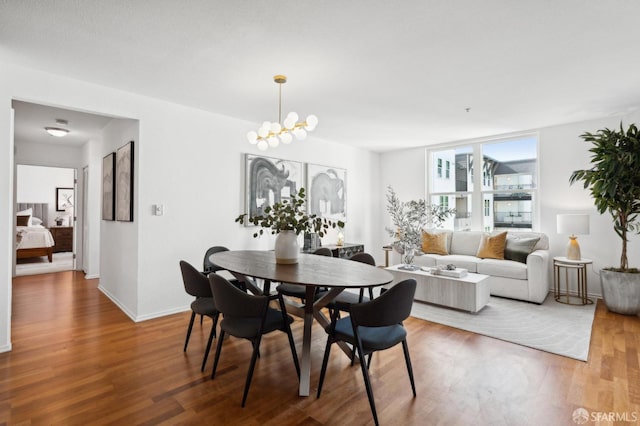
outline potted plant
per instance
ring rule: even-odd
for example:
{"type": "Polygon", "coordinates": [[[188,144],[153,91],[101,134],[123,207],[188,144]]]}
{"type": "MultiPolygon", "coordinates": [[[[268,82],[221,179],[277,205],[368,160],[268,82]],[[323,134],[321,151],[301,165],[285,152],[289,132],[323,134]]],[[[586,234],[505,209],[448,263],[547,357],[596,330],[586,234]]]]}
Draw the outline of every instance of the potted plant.
{"type": "Polygon", "coordinates": [[[424,199],[413,200],[406,202],[401,201],[391,186],[389,186],[387,194],[387,211],[391,216],[395,229],[387,228],[388,233],[395,239],[393,246],[403,257],[403,263],[405,263],[405,268],[411,269],[411,265],[416,248],[421,247],[422,243],[422,230],[426,227],[440,227],[442,224],[450,215],[455,214],[455,209],[450,209],[437,205],[427,204],[424,199]]]}
{"type": "Polygon", "coordinates": [[[583,181],[585,189],[589,188],[597,210],[602,214],[608,211],[613,219],[613,229],[622,240],[622,249],[619,267],[608,267],[601,270],[600,275],[603,298],[608,309],[613,312],[629,315],[637,314],[640,309],[640,274],[637,268],[630,268],[628,264],[627,247],[629,233],[640,233],[640,223],[638,219],[640,211],[640,136],[636,124],[631,124],[626,131],[621,122],[619,130],[601,129],[594,134],[586,132],[580,137],[593,145],[589,151],[593,154],[591,160],[592,168],[583,170],[576,170],[571,174],[570,182],[583,181]]]}
{"type": "Polygon", "coordinates": [[[265,229],[270,229],[271,234],[277,234],[275,245],[276,264],[296,264],[299,252],[298,235],[304,232],[311,233],[316,232],[319,237],[323,237],[329,228],[344,227],[344,221],[333,221],[319,217],[315,214],[310,215],[305,212],[305,189],[301,188],[297,194],[293,193],[289,200],[283,200],[265,208],[264,214],[252,217],[245,213],[238,216],[234,221],[241,224],[250,223],[262,228],[255,232],[252,237],[256,238],[264,234],[265,229]]]}

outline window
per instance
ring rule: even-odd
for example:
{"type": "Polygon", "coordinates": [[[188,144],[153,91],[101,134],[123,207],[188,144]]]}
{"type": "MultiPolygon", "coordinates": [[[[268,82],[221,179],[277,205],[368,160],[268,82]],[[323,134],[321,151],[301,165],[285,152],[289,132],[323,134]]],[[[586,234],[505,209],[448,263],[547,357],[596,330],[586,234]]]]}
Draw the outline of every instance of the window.
{"type": "Polygon", "coordinates": [[[537,136],[527,136],[523,137],[429,151],[429,162],[427,168],[435,171],[427,174],[430,202],[442,205],[445,198],[449,206],[457,208],[455,217],[443,225],[448,229],[461,230],[482,229],[488,231],[496,231],[512,229],[523,230],[532,230],[535,226],[535,202],[537,190],[537,136]],[[481,184],[474,186],[474,173],[476,168],[480,168],[478,176],[482,176],[481,184]],[[442,177],[443,158],[445,166],[445,176],[451,180],[436,180],[435,177],[442,177]],[[474,162],[474,158],[481,158],[482,162],[474,162]],[[474,209],[473,202],[478,203],[474,209]]]}

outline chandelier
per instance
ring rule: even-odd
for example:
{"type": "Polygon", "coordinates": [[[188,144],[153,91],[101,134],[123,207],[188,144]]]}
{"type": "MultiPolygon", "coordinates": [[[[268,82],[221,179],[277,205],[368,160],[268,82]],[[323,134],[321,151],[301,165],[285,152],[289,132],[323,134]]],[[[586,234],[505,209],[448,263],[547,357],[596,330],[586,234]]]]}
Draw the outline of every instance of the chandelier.
{"type": "Polygon", "coordinates": [[[273,122],[265,121],[257,131],[251,131],[247,133],[247,138],[251,144],[256,145],[259,150],[264,151],[270,147],[275,148],[281,143],[288,144],[292,142],[294,136],[299,140],[304,140],[307,135],[307,131],[313,131],[318,123],[318,118],[314,115],[307,116],[306,120],[298,122],[298,114],[294,112],[290,112],[282,122],[282,84],[286,83],[287,79],[285,75],[275,75],[273,81],[279,85],[278,118],[278,122],[273,122]]]}

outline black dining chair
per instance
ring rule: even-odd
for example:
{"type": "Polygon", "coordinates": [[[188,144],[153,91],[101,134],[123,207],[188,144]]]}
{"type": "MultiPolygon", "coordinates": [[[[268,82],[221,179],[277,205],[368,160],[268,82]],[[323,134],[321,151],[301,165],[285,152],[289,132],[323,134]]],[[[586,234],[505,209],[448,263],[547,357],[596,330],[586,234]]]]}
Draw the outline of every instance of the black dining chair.
{"type": "MultiPolygon", "coordinates": [[[[304,285],[285,283],[281,283],[276,287],[276,291],[280,294],[285,296],[297,298],[301,300],[303,304],[306,304],[306,288],[304,285]]],[[[321,247],[317,249],[311,254],[326,256],[329,257],[333,257],[333,253],[330,248],[325,247],[321,247]]],[[[316,297],[319,297],[325,290],[318,288],[316,290],[316,297]]]]}
{"type": "Polygon", "coordinates": [[[373,392],[369,376],[369,368],[373,352],[384,350],[402,343],[406,365],[414,397],[416,397],[414,377],[406,338],[407,334],[402,323],[410,314],[416,287],[416,279],[407,279],[395,285],[378,297],[368,302],[350,305],[350,316],[338,319],[337,310],[333,311],[330,324],[327,328],[328,336],[320,376],[317,397],[320,397],[332,344],[341,341],[351,344],[357,352],[374,421],[377,426],[378,421],[373,392]],[[368,362],[364,360],[365,355],[369,357],[368,362]]]}
{"type": "Polygon", "coordinates": [[[282,295],[278,295],[280,310],[269,307],[270,296],[262,295],[256,296],[241,291],[224,278],[212,272],[209,276],[210,287],[214,297],[217,309],[224,315],[220,323],[220,331],[211,378],[214,379],[221,353],[224,338],[226,334],[252,341],[253,351],[244,389],[242,403],[244,408],[259,351],[261,339],[263,335],[277,330],[285,332],[288,338],[298,379],[300,379],[300,367],[290,325],[293,321],[292,317],[286,314],[282,295]]]}
{"type": "MultiPolygon", "coordinates": [[[[358,294],[345,290],[336,296],[327,306],[328,309],[340,309],[338,310],[349,312],[351,304],[366,302],[373,299],[373,289],[368,287],[368,297],[364,295],[364,288],[361,288],[358,294]]],[[[362,252],[353,255],[349,260],[363,263],[375,266],[375,260],[371,254],[362,252]]]]}
{"type": "MultiPolygon", "coordinates": [[[[204,255],[203,264],[203,273],[207,275],[212,272],[216,272],[224,270],[224,269],[215,264],[211,260],[211,256],[217,253],[229,251],[228,247],[222,246],[213,246],[208,248],[204,255]]],[[[228,280],[245,292],[247,290],[245,282],[241,279],[234,276],[234,279],[228,280]]],[[[245,276],[240,278],[246,278],[245,276]]]]}
{"type": "Polygon", "coordinates": [[[201,370],[203,372],[206,363],[213,339],[216,333],[215,331],[219,316],[219,312],[216,308],[208,278],[186,261],[181,260],[180,265],[185,291],[190,295],[196,298],[191,304],[191,308],[192,312],[188,328],[183,351],[186,352],[196,314],[200,314],[202,317],[206,316],[211,317],[213,321],[202,363],[201,370]]]}

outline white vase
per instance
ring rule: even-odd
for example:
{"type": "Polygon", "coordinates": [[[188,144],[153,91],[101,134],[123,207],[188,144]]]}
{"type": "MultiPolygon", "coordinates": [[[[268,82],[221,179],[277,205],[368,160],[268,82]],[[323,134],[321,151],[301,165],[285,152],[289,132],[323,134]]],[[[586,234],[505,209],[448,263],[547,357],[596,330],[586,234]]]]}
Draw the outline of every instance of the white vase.
{"type": "Polygon", "coordinates": [[[275,243],[275,255],[277,264],[294,264],[298,262],[298,256],[300,251],[297,234],[294,231],[287,230],[278,232],[275,243]]]}

